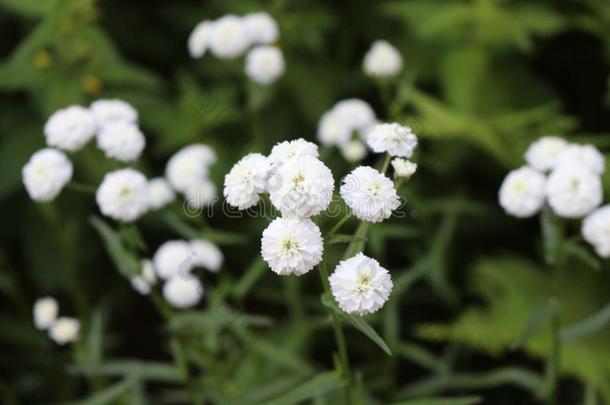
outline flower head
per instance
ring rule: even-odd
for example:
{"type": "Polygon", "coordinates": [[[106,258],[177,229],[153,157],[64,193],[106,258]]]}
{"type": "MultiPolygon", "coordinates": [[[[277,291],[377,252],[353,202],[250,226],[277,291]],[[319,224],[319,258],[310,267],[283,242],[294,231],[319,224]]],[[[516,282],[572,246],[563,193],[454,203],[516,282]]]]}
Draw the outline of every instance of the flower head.
{"type": "Polygon", "coordinates": [[[340,146],[340,150],[343,156],[347,161],[352,162],[358,162],[364,159],[367,154],[367,150],[365,144],[361,141],[357,139],[354,139],[345,144],[340,146]]]}
{"type": "Polygon", "coordinates": [[[374,112],[370,105],[361,99],[351,98],[337,102],[332,110],[345,125],[352,130],[361,130],[366,128],[376,122],[376,117],[374,112]]]}
{"type": "Polygon", "coordinates": [[[386,123],[376,125],[368,134],[367,143],[372,150],[377,153],[382,153],[386,152],[392,156],[404,157],[408,158],[412,156],[414,150],[417,145],[417,138],[410,128],[396,123],[386,123]]]}
{"type": "Polygon", "coordinates": [[[190,241],[190,248],[192,253],[194,266],[201,267],[212,272],[218,272],[224,260],[224,257],[221,250],[216,245],[209,241],[200,239],[190,241]]]}
{"type": "Polygon", "coordinates": [[[80,149],[95,135],[96,127],[96,122],[92,113],[84,107],[75,105],[59,110],[52,114],[46,123],[44,129],[47,145],[69,151],[76,151],[80,149]]]}
{"type": "Polygon", "coordinates": [[[55,149],[47,148],[34,153],[30,159],[22,169],[22,177],[25,188],[32,199],[36,201],[51,201],[56,197],[67,183],[71,180],[73,172],[73,167],[71,162],[62,152],[55,149]]]}
{"type": "Polygon", "coordinates": [[[555,214],[561,217],[570,218],[578,218],[587,214],[601,204],[603,195],[602,185],[599,175],[584,167],[573,165],[559,165],[551,174],[548,179],[546,185],[546,191],[548,202],[555,214]]]}
{"type": "Polygon", "coordinates": [[[80,324],[79,320],[72,318],[65,317],[61,317],[52,324],[49,330],[49,335],[56,343],[60,345],[64,345],[68,343],[76,341],[78,338],[80,330],[80,324]]]}
{"type": "Polygon", "coordinates": [[[158,276],[162,279],[168,279],[177,276],[183,276],[189,274],[194,267],[193,250],[191,246],[187,241],[181,240],[171,240],[164,243],[158,248],[153,257],[154,268],[158,276]]]}
{"type": "Polygon", "coordinates": [[[159,209],[174,201],[175,199],[175,194],[173,190],[167,181],[162,176],[157,178],[151,179],[148,183],[148,199],[149,205],[151,209],[159,209]]]}
{"type": "Polygon", "coordinates": [[[500,204],[509,215],[522,218],[529,217],[537,213],[541,208],[545,199],[545,186],[546,180],[544,175],[537,171],[527,166],[511,171],[504,180],[499,191],[499,200],[500,204]]]}
{"type": "Polygon", "coordinates": [[[138,112],[128,103],[119,99],[101,99],[93,102],[90,106],[90,110],[94,117],[99,129],[111,124],[126,123],[137,124],[138,118],[138,112]]]}
{"type": "Polygon", "coordinates": [[[144,175],[133,169],[128,168],[117,170],[106,174],[96,193],[96,200],[101,212],[105,215],[119,221],[127,222],[131,222],[137,219],[147,211],[149,206],[148,191],[148,182],[144,175]]]}
{"type": "Polygon", "coordinates": [[[224,196],[229,204],[236,207],[241,210],[247,209],[258,203],[259,199],[259,194],[265,191],[268,175],[271,167],[267,158],[261,154],[255,153],[247,155],[237,162],[225,177],[224,186],[224,196]]]}
{"type": "Polygon", "coordinates": [[[333,110],[327,112],[322,116],[318,125],[317,138],[324,145],[345,145],[351,139],[352,133],[352,129],[344,123],[340,116],[333,110]]]}
{"type": "Polygon", "coordinates": [[[169,304],[176,308],[188,308],[197,305],[203,296],[203,286],[197,278],[191,275],[177,275],[168,280],[163,287],[163,295],[169,304]]]}
{"type": "Polygon", "coordinates": [[[248,77],[255,82],[260,84],[267,85],[272,83],[284,73],[284,58],[280,49],[272,46],[259,46],[249,51],[246,57],[245,72],[248,77]]]}
{"type": "Polygon", "coordinates": [[[189,207],[193,209],[200,209],[212,205],[217,201],[216,192],[216,187],[214,183],[208,179],[205,179],[190,186],[185,194],[185,198],[189,207]]]}
{"type": "Polygon", "coordinates": [[[149,294],[151,287],[156,284],[157,278],[155,274],[154,265],[152,261],[148,259],[141,260],[141,273],[137,275],[132,277],[130,280],[132,286],[136,291],[142,295],[146,295],[149,294]]]}
{"type": "Polygon", "coordinates": [[[307,141],[302,138],[299,138],[294,140],[277,143],[272,149],[268,159],[272,166],[280,166],[289,160],[296,157],[309,157],[318,158],[318,146],[314,143],[307,141]]]}
{"type": "Polygon", "coordinates": [[[332,293],[340,308],[347,313],[354,313],[360,315],[364,315],[373,313],[380,309],[388,299],[393,286],[392,280],[388,271],[379,265],[377,261],[359,252],[357,255],[341,262],[339,264],[329,279],[332,293]]]}
{"type": "Polygon", "coordinates": [[[34,323],[37,329],[41,330],[45,330],[49,328],[56,321],[58,314],[58,306],[57,302],[54,298],[50,297],[45,297],[37,300],[34,305],[33,312],[34,319],[34,323]]]}
{"type": "Polygon", "coordinates": [[[558,154],[556,162],[556,167],[563,166],[578,166],[589,169],[596,174],[603,174],[605,170],[605,161],[604,157],[600,151],[592,145],[569,144],[558,154]]]}
{"type": "Polygon", "coordinates": [[[214,21],[209,38],[209,47],[211,51],[216,57],[224,59],[231,59],[241,55],[247,48],[251,44],[242,19],[234,15],[226,15],[214,21]]]}
{"type": "Polygon", "coordinates": [[[210,166],[216,162],[216,154],[210,147],[204,144],[193,144],[183,148],[170,157],[166,166],[166,178],[174,189],[180,192],[186,193],[191,187],[207,179],[210,166]]]}
{"type": "Polygon", "coordinates": [[[255,13],[247,14],[243,19],[244,26],[249,39],[252,44],[270,44],[276,41],[279,35],[278,25],[275,19],[266,12],[257,12],[255,13]]]}
{"type": "Polygon", "coordinates": [[[310,156],[303,156],[290,159],[283,164],[280,169],[269,179],[268,188],[272,204],[285,216],[309,217],[318,214],[327,208],[331,200],[334,187],[334,181],[331,171],[319,160],[310,156]]]}
{"type": "Polygon", "coordinates": [[[393,210],[397,208],[400,204],[396,190],[392,181],[380,172],[368,166],[359,166],[344,178],[340,191],[341,196],[353,212],[356,217],[364,221],[373,222],[380,222],[390,217],[393,210]]]}
{"type": "Polygon", "coordinates": [[[108,124],[101,129],[97,136],[97,145],[104,152],[107,157],[116,159],[123,162],[133,161],[138,159],[146,144],[145,137],[139,129],[137,125],[129,122],[115,122],[117,123],[108,124]]]}
{"type": "Polygon", "coordinates": [[[399,73],[402,67],[402,58],[397,49],[388,42],[384,40],[379,40],[374,42],[365,55],[363,65],[365,73],[370,76],[377,77],[382,77],[393,76],[399,73]]]}
{"type": "Polygon", "coordinates": [[[610,257],[610,205],[606,205],[589,214],[583,221],[581,232],[584,239],[592,245],[599,256],[606,258],[610,257]]]}
{"type": "Polygon", "coordinates": [[[391,163],[394,169],[394,177],[402,179],[409,179],[416,171],[418,165],[406,159],[396,158],[391,161],[391,163]]]}
{"type": "Polygon", "coordinates": [[[195,26],[188,39],[187,45],[189,53],[192,58],[199,58],[203,56],[209,47],[210,39],[213,30],[214,24],[212,21],[205,20],[200,22],[195,26]]]}
{"type": "Polygon", "coordinates": [[[308,272],[322,260],[323,248],[322,236],[318,227],[314,222],[308,219],[290,218],[276,218],[264,231],[262,236],[261,251],[263,258],[274,272],[280,275],[287,275],[294,274],[299,276],[308,272]]]}
{"type": "Polygon", "coordinates": [[[550,170],[554,168],[557,162],[558,157],[566,147],[568,144],[564,139],[554,136],[545,136],[531,144],[525,154],[525,158],[529,166],[542,172],[550,170]]]}

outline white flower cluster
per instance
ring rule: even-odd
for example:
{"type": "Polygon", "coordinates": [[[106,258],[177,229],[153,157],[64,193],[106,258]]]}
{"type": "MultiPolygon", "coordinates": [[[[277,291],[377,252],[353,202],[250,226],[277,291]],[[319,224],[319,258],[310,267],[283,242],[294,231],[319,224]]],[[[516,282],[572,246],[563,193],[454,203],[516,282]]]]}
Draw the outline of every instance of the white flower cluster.
{"type": "Polygon", "coordinates": [[[159,279],[164,280],[163,293],[166,300],[173,306],[177,308],[187,308],[197,305],[203,296],[203,285],[191,272],[196,268],[202,268],[212,272],[219,272],[225,257],[220,249],[210,241],[201,239],[189,240],[171,240],[164,243],[157,249],[152,260],[144,259],[141,263],[141,273],[131,278],[132,287],[141,294],[145,295],[149,293],[151,288],[156,285],[159,279]]]}
{"type": "Polygon", "coordinates": [[[74,341],[78,339],[80,330],[80,323],[78,319],[66,317],[58,317],[59,309],[57,301],[51,297],[45,297],[37,300],[34,305],[33,310],[34,323],[37,329],[42,330],[47,330],[51,339],[61,346],[74,341]]]}
{"type": "Polygon", "coordinates": [[[510,172],[504,180],[499,192],[499,198],[500,204],[508,214],[518,217],[529,217],[535,215],[542,207],[545,201],[557,216],[567,218],[581,218],[589,213],[601,204],[603,195],[601,176],[605,170],[605,160],[602,154],[592,145],[571,144],[560,138],[553,136],[547,136],[536,141],[526,150],[525,157],[528,165],[510,172]]]}
{"type": "Polygon", "coordinates": [[[232,59],[241,56],[248,48],[253,47],[246,56],[245,73],[251,80],[263,85],[271,84],[284,73],[285,66],[283,54],[280,49],[272,45],[279,37],[279,28],[275,19],[265,12],[256,12],[241,17],[233,15],[227,15],[215,20],[205,20],[197,24],[188,39],[188,48],[190,55],[194,58],[200,58],[209,50],[215,56],[222,59],[232,59]]]}
{"type": "Polygon", "coordinates": [[[388,42],[384,40],[377,40],[372,45],[365,55],[363,63],[364,72],[371,77],[388,77],[393,76],[399,73],[402,67],[402,57],[398,50],[388,42]]]}

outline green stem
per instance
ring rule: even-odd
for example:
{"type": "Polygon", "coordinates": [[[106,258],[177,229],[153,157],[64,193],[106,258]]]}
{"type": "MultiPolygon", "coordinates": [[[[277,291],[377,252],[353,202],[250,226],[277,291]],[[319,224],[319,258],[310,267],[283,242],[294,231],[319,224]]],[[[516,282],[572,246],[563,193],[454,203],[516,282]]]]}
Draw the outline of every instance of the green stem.
{"type": "Polygon", "coordinates": [[[347,214],[334,225],[329,232],[326,238],[328,239],[332,238],[343,225],[351,218],[351,214],[347,214]]]}
{"type": "Polygon", "coordinates": [[[351,242],[346,249],[343,258],[344,260],[349,258],[353,256],[357,253],[363,250],[364,248],[365,241],[363,240],[367,234],[370,223],[365,221],[361,221],[353,235],[359,240],[351,242]]]}
{"type": "Polygon", "coordinates": [[[385,174],[387,170],[389,167],[391,160],[391,156],[388,154],[386,154],[381,168],[381,173],[385,174]]]}

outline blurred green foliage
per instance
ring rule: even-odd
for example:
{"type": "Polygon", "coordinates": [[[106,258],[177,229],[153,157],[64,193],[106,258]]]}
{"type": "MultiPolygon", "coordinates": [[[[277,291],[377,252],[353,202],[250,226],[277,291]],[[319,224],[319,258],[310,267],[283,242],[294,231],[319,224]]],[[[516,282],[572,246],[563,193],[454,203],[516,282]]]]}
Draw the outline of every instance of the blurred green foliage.
{"type": "MultiPolygon", "coordinates": [[[[339,403],[344,383],[332,370],[333,334],[320,300],[321,287],[315,273],[295,280],[275,277],[259,258],[259,238],[267,218],[234,219],[217,212],[210,218],[184,218],[179,203],[162,213],[144,217],[139,230],[120,228],[97,217],[94,197],[66,190],[54,204],[32,204],[21,186],[20,169],[32,153],[43,146],[42,125],[54,110],[75,103],[86,105],[97,98],[122,98],[137,107],[149,145],[139,168],[150,176],[162,175],[166,159],[181,146],[198,141],[213,145],[220,158],[211,175],[218,186],[231,165],[248,150],[267,150],[279,140],[302,137],[314,140],[318,118],[338,100],[357,96],[371,103],[380,117],[408,123],[423,140],[417,158],[421,168],[404,193],[409,203],[405,216],[370,228],[366,249],[392,272],[396,289],[383,310],[363,322],[346,319],[348,344],[355,375],[354,397],[364,404],[535,404],[542,396],[544,363],[550,357],[549,287],[537,222],[508,219],[497,206],[496,193],[505,171],[522,163],[522,152],[536,137],[552,133],[610,148],[610,4],[605,0],[512,1],[507,0],[319,1],[310,0],[238,1],[0,0],[0,219],[0,395],[3,403],[64,403],[86,398],[82,404],[197,403],[248,404],[339,403]],[[240,63],[188,58],[185,41],[196,22],[228,13],[242,14],[265,9],[279,21],[288,72],[276,85],[266,90],[247,83],[240,63]],[[228,261],[219,276],[206,276],[206,310],[180,312],[164,323],[169,311],[157,295],[145,299],[135,294],[124,277],[164,240],[201,234],[220,244],[228,261]],[[63,311],[82,318],[85,334],[74,350],[55,347],[31,322],[32,301],[43,295],[57,296],[63,311]],[[405,70],[385,95],[361,72],[361,59],[370,44],[379,37],[390,41],[403,53],[405,70]]],[[[567,245],[558,279],[563,359],[558,401],[565,404],[610,402],[608,266],[575,244],[567,245]]],[[[95,185],[113,165],[91,146],[74,157],[76,181],[95,185]]],[[[327,151],[329,164],[338,179],[350,168],[336,151],[327,151]]],[[[332,246],[328,253],[338,261],[344,246],[332,246]]],[[[333,222],[321,220],[326,230],[333,222]]]]}

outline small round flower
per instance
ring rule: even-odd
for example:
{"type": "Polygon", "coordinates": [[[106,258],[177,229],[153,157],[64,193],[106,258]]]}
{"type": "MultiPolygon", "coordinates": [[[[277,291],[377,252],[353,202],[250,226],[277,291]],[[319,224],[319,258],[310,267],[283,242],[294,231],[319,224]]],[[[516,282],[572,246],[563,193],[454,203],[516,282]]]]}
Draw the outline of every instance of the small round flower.
{"type": "Polygon", "coordinates": [[[271,166],[268,159],[261,154],[256,153],[252,153],[247,155],[237,162],[225,177],[223,194],[230,205],[242,210],[249,208],[258,203],[259,199],[259,194],[265,191],[267,180],[271,166]]]}
{"type": "Polygon", "coordinates": [[[190,241],[190,248],[193,254],[193,261],[195,266],[203,268],[212,272],[218,272],[224,260],[224,257],[221,250],[216,245],[209,241],[200,239],[190,241]]]}
{"type": "Polygon", "coordinates": [[[386,123],[377,125],[368,133],[367,140],[368,145],[375,153],[384,153],[386,152],[392,156],[404,157],[408,158],[412,156],[414,150],[417,145],[417,138],[410,128],[396,123],[386,123]]]}
{"type": "Polygon", "coordinates": [[[597,174],[603,174],[605,170],[605,160],[603,155],[597,148],[592,145],[568,144],[557,157],[556,167],[563,166],[572,165],[590,169],[592,171],[597,174]]]}
{"type": "Polygon", "coordinates": [[[250,43],[244,24],[241,18],[233,15],[225,15],[214,22],[209,39],[209,47],[211,51],[216,57],[226,59],[231,59],[241,55],[246,50],[250,43]]]}
{"type": "Polygon", "coordinates": [[[559,165],[551,174],[548,179],[546,185],[546,193],[549,204],[556,215],[567,218],[579,218],[587,214],[601,204],[603,195],[602,184],[599,176],[587,168],[581,166],[569,165],[559,165]]]}
{"type": "Polygon", "coordinates": [[[156,284],[157,280],[155,273],[154,266],[152,261],[148,259],[141,260],[141,273],[137,275],[132,277],[130,281],[132,286],[136,291],[142,295],[146,295],[149,294],[151,287],[156,284]]]}
{"type": "Polygon", "coordinates": [[[568,144],[564,139],[554,136],[546,136],[539,139],[530,145],[525,154],[525,158],[529,166],[539,171],[544,172],[552,169],[555,167],[559,154],[565,149],[568,144]]]}
{"type": "Polygon", "coordinates": [[[72,318],[65,317],[61,317],[55,321],[49,330],[49,336],[59,345],[64,345],[68,343],[76,341],[78,339],[80,330],[80,324],[79,320],[72,318]]]}
{"type": "Polygon", "coordinates": [[[345,144],[340,146],[340,150],[343,156],[347,161],[352,162],[358,162],[364,159],[367,154],[367,150],[365,144],[361,141],[356,139],[352,140],[345,144]]]}
{"type": "Polygon", "coordinates": [[[278,25],[275,19],[265,12],[258,12],[254,13],[248,14],[243,18],[243,23],[249,39],[252,44],[270,44],[276,41],[279,35],[278,25]]]}
{"type": "Polygon", "coordinates": [[[294,140],[277,143],[272,149],[268,159],[272,166],[280,166],[292,158],[310,156],[308,157],[318,158],[318,146],[314,143],[306,141],[302,137],[294,140]]]}
{"type": "Polygon", "coordinates": [[[272,83],[284,73],[285,65],[283,54],[280,49],[272,46],[259,46],[254,48],[247,54],[245,68],[245,72],[248,77],[255,82],[260,84],[267,85],[272,83]]]}
{"type": "Polygon", "coordinates": [[[391,161],[391,163],[394,169],[394,177],[404,179],[409,179],[416,171],[418,165],[406,159],[396,158],[391,161]]]}
{"type": "Polygon", "coordinates": [[[145,176],[134,169],[127,168],[117,170],[106,174],[96,193],[96,200],[102,214],[118,221],[131,222],[137,219],[146,212],[149,206],[148,191],[148,182],[145,176]]]}
{"type": "Polygon", "coordinates": [[[210,147],[204,144],[193,144],[183,148],[170,157],[166,166],[166,178],[174,189],[183,193],[187,192],[190,187],[201,182],[207,178],[210,166],[216,162],[216,154],[210,147]]]}
{"type": "Polygon", "coordinates": [[[402,58],[397,49],[388,42],[384,40],[378,40],[373,43],[371,47],[367,52],[364,58],[363,66],[366,74],[373,77],[382,77],[393,76],[399,73],[402,67],[402,58]]]}
{"type": "Polygon", "coordinates": [[[197,305],[200,301],[203,295],[203,286],[198,279],[191,275],[178,275],[168,280],[163,287],[163,295],[169,304],[176,308],[188,308],[197,305]]]}
{"type": "Polygon", "coordinates": [[[294,274],[299,276],[308,272],[322,260],[323,248],[322,236],[318,227],[314,222],[308,219],[292,218],[276,218],[264,231],[262,236],[261,251],[263,258],[274,272],[280,275],[287,275],[294,274]]]}
{"type": "Polygon", "coordinates": [[[154,268],[160,279],[169,279],[177,276],[181,277],[190,273],[194,266],[194,254],[189,242],[182,240],[171,240],[164,243],[158,248],[153,257],[154,268]]]}
{"type": "Polygon", "coordinates": [[[377,261],[359,252],[358,254],[346,260],[340,262],[329,279],[332,293],[340,308],[345,312],[356,314],[361,316],[373,313],[380,309],[388,299],[393,287],[393,284],[389,273],[385,268],[381,267],[377,261]]]}
{"type": "Polygon", "coordinates": [[[108,124],[101,129],[97,136],[97,144],[100,149],[104,151],[106,157],[116,159],[123,162],[128,162],[138,159],[146,144],[145,138],[137,125],[127,122],[116,122],[118,123],[108,124]]]}
{"type": "Polygon", "coordinates": [[[152,209],[159,209],[167,205],[175,200],[175,194],[173,190],[167,181],[162,176],[157,178],[151,179],[148,183],[148,197],[149,207],[152,209]]]}
{"type": "Polygon", "coordinates": [[[268,189],[272,204],[285,216],[309,217],[318,214],[327,208],[332,197],[334,186],[334,181],[331,171],[319,160],[310,156],[303,156],[290,159],[271,177],[268,183],[268,189]]]}
{"type": "Polygon", "coordinates": [[[34,323],[37,329],[41,330],[45,330],[49,328],[56,321],[58,313],[58,306],[57,302],[54,298],[50,297],[45,297],[37,300],[34,305],[33,312],[34,319],[34,323]]]}
{"type": "Polygon", "coordinates": [[[546,180],[544,175],[537,171],[527,166],[526,166],[510,172],[504,180],[499,191],[499,202],[503,209],[510,215],[521,218],[531,217],[541,209],[545,199],[545,186],[546,180]]]}
{"type": "Polygon", "coordinates": [[[188,46],[189,53],[192,58],[199,58],[203,56],[207,50],[209,46],[211,34],[213,30],[214,23],[211,21],[205,20],[200,22],[195,26],[188,39],[187,48],[188,46]]]}
{"type": "Polygon", "coordinates": [[[334,110],[332,110],[325,113],[321,118],[318,125],[317,138],[323,145],[333,146],[331,145],[343,145],[349,142],[352,135],[352,130],[341,118],[334,110]]]}
{"type": "Polygon", "coordinates": [[[358,130],[366,128],[376,122],[376,117],[374,112],[370,105],[361,99],[353,98],[340,101],[336,103],[332,110],[345,125],[352,130],[358,130]]]}
{"type": "Polygon", "coordinates": [[[119,123],[129,123],[136,124],[138,120],[138,112],[128,103],[119,99],[105,99],[94,101],[90,106],[90,110],[95,118],[98,128],[102,128],[107,125],[119,123]]]}
{"type": "Polygon", "coordinates": [[[80,149],[94,136],[96,129],[96,122],[92,113],[84,107],[75,105],[59,110],[52,114],[46,123],[44,129],[47,144],[68,151],[76,151],[80,149]]]}
{"type": "Polygon", "coordinates": [[[214,183],[208,179],[206,179],[198,183],[192,185],[185,193],[185,199],[189,208],[198,210],[213,205],[217,200],[216,191],[216,187],[214,183]]]}
{"type": "Polygon", "coordinates": [[[36,152],[25,165],[22,170],[22,177],[24,185],[30,197],[36,201],[51,201],[56,197],[67,183],[71,180],[73,172],[73,167],[71,161],[60,151],[53,149],[47,148],[36,152]]]}
{"type": "Polygon", "coordinates": [[[610,257],[610,205],[606,205],[589,214],[583,221],[581,233],[582,231],[583,238],[593,246],[599,256],[606,258],[610,257]]]}
{"type": "Polygon", "coordinates": [[[343,183],[340,189],[340,194],[352,211],[355,216],[363,221],[374,222],[381,222],[391,216],[393,210],[399,207],[400,203],[396,190],[392,181],[380,172],[368,166],[359,166],[344,178],[343,183]]]}

